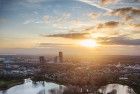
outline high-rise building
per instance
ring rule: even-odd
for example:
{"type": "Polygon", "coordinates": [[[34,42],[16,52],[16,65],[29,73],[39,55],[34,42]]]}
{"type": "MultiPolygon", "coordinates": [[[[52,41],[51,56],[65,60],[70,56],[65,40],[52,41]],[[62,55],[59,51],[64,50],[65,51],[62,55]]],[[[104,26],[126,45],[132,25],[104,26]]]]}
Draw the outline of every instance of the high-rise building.
{"type": "Polygon", "coordinates": [[[5,61],[1,60],[0,61],[0,71],[2,71],[4,67],[4,63],[3,62],[5,61]]]}
{"type": "Polygon", "coordinates": [[[58,56],[55,56],[54,59],[54,63],[57,63],[58,61],[58,56]]]}
{"type": "Polygon", "coordinates": [[[40,73],[43,77],[45,75],[46,67],[46,63],[45,65],[46,61],[44,56],[40,56],[39,59],[40,63],[40,67],[41,71],[40,72],[42,73],[40,73]]]}
{"type": "Polygon", "coordinates": [[[40,63],[43,64],[46,62],[46,61],[44,56],[40,56],[39,59],[40,63]]]}
{"type": "Polygon", "coordinates": [[[63,52],[59,52],[59,62],[62,63],[63,63],[63,52]]]}

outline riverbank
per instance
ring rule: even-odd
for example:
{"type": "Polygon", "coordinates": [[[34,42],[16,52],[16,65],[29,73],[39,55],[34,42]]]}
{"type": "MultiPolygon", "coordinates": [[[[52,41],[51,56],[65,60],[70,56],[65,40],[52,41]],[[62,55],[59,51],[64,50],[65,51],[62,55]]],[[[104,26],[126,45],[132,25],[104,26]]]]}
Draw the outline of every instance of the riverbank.
{"type": "Polygon", "coordinates": [[[0,90],[5,90],[16,85],[22,84],[23,82],[23,80],[16,80],[18,79],[14,80],[10,80],[4,79],[0,79],[0,90]]]}

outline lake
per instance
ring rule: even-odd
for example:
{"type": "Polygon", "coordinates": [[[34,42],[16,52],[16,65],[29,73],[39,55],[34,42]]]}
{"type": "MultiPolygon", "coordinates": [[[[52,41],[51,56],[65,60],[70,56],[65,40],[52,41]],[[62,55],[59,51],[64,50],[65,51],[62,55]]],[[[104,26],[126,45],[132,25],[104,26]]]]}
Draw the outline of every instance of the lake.
{"type": "MultiPolygon", "coordinates": [[[[64,94],[65,91],[69,89],[67,86],[61,85],[55,83],[43,81],[34,82],[30,79],[25,79],[23,84],[17,85],[10,88],[6,90],[2,91],[0,91],[0,94],[64,94]]],[[[105,86],[102,86],[101,88],[91,94],[96,94],[98,92],[100,94],[136,94],[133,89],[125,85],[115,84],[109,84],[105,86]]],[[[78,94],[85,94],[82,92],[80,90],[78,94]]],[[[75,92],[71,93],[74,94],[74,93],[75,92]]]]}

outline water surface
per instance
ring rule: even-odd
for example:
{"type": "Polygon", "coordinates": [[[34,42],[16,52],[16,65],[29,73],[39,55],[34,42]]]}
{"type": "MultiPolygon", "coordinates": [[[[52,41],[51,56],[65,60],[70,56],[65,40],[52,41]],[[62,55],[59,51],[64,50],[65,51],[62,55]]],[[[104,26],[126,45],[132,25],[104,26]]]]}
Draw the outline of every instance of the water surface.
{"type": "Polygon", "coordinates": [[[133,89],[125,85],[117,84],[109,84],[105,86],[102,86],[98,91],[103,94],[136,94],[133,89]]]}
{"type": "Polygon", "coordinates": [[[14,86],[5,91],[0,91],[0,94],[63,94],[63,93],[66,88],[65,86],[56,84],[54,83],[42,81],[34,83],[33,81],[29,79],[25,79],[24,83],[23,84],[14,86]]]}
{"type": "MultiPolygon", "coordinates": [[[[81,94],[79,93],[83,94],[84,93],[80,91],[70,92],[73,91],[74,87],[72,90],[67,86],[67,87],[63,85],[60,85],[55,83],[42,81],[34,82],[30,79],[25,79],[24,83],[23,84],[14,86],[4,91],[0,91],[0,94],[65,94],[63,93],[67,90],[70,90],[68,91],[72,94],[75,94],[75,92],[80,92],[77,94],[81,94]]],[[[103,86],[99,89],[98,89],[97,93],[98,92],[102,94],[136,94],[133,89],[125,85],[115,84],[109,84],[105,86],[103,86]]],[[[89,93],[97,94],[95,92],[97,91],[93,91],[89,93]]],[[[88,94],[87,92],[86,94],[88,94]]],[[[75,88],[76,90],[76,87],[75,88]]]]}

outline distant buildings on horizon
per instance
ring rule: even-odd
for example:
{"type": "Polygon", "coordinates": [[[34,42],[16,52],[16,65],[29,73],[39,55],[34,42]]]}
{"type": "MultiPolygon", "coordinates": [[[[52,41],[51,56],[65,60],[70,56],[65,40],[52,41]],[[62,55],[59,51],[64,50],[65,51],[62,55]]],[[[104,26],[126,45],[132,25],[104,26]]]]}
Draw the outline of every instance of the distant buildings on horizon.
{"type": "Polygon", "coordinates": [[[51,62],[52,63],[63,63],[63,52],[59,52],[59,55],[54,57],[51,61],[47,61],[45,57],[44,56],[40,56],[39,58],[39,62],[42,63],[42,64],[51,62]]]}

